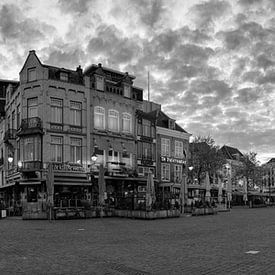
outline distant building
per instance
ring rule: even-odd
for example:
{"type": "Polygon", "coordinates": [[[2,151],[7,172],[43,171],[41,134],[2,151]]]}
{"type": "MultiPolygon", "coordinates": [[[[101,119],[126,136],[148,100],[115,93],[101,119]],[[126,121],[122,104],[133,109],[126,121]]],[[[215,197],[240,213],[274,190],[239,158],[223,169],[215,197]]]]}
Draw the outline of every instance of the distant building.
{"type": "Polygon", "coordinates": [[[262,191],[265,193],[274,193],[275,191],[275,158],[271,158],[268,162],[262,165],[262,173],[263,171],[262,178],[262,191]]]}

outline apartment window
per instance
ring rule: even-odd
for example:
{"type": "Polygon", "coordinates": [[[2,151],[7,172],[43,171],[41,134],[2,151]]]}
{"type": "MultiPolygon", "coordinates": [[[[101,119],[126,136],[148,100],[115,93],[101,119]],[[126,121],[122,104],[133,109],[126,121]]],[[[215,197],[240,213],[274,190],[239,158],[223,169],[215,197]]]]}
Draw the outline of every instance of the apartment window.
{"type": "Polygon", "coordinates": [[[102,91],[104,91],[104,78],[101,76],[96,76],[96,89],[102,91]]]}
{"type": "Polygon", "coordinates": [[[115,110],[109,110],[108,115],[108,128],[110,131],[114,131],[118,132],[119,130],[119,113],[115,110]]]}
{"type": "Polygon", "coordinates": [[[28,117],[28,118],[37,117],[38,117],[38,98],[36,97],[34,98],[29,98],[27,101],[28,115],[27,113],[28,117]]]}
{"type": "Polygon", "coordinates": [[[127,113],[123,113],[122,118],[122,131],[127,133],[131,133],[132,125],[131,126],[132,119],[131,115],[127,113]]]}
{"type": "Polygon", "coordinates": [[[122,162],[126,164],[124,165],[129,168],[130,167],[132,167],[132,155],[130,153],[124,152],[122,154],[122,162]]]}
{"type": "Polygon", "coordinates": [[[131,88],[130,85],[124,85],[124,97],[130,98],[131,97],[130,90],[131,92],[131,88]]]}
{"type": "Polygon", "coordinates": [[[96,106],[94,110],[94,127],[98,129],[105,129],[105,109],[102,107],[96,106]]]}
{"type": "Polygon", "coordinates": [[[21,139],[20,140],[20,154],[19,154],[23,161],[41,161],[41,138],[38,136],[32,136],[34,137],[29,137],[21,139]]]}
{"type": "Polygon", "coordinates": [[[96,163],[99,164],[104,164],[104,150],[97,148],[96,147],[94,152],[97,156],[97,158],[96,163]]]}
{"type": "Polygon", "coordinates": [[[51,161],[56,162],[62,162],[63,160],[63,137],[57,136],[51,136],[51,161]]]}
{"type": "Polygon", "coordinates": [[[169,139],[161,138],[161,155],[164,156],[170,156],[170,141],[169,139]]]}
{"type": "Polygon", "coordinates": [[[148,143],[144,142],[143,145],[143,158],[148,159],[152,159],[152,147],[150,143],[148,143]]]}
{"type": "Polygon", "coordinates": [[[182,178],[182,165],[175,165],[174,168],[174,176],[175,182],[180,182],[182,178]]]}
{"type": "Polygon", "coordinates": [[[62,118],[63,116],[63,100],[61,99],[55,98],[51,98],[51,122],[55,123],[59,123],[61,124],[63,120],[62,118]]]}
{"type": "Polygon", "coordinates": [[[161,166],[161,179],[164,181],[170,181],[170,164],[164,163],[162,163],[161,166]]]}
{"type": "Polygon", "coordinates": [[[60,80],[68,82],[68,73],[64,72],[60,72],[60,80]]]}
{"type": "Polygon", "coordinates": [[[183,156],[183,142],[179,141],[175,141],[175,157],[177,157],[182,158],[183,156]]]}
{"type": "Polygon", "coordinates": [[[29,68],[27,72],[28,82],[29,82],[37,80],[36,71],[36,69],[34,68],[30,68],[30,70],[29,68]]]}
{"type": "Polygon", "coordinates": [[[71,101],[70,104],[70,115],[71,125],[80,126],[81,126],[81,116],[82,104],[79,102],[75,102],[71,101]]]}
{"type": "Polygon", "coordinates": [[[20,126],[21,120],[21,114],[20,105],[18,105],[17,108],[17,130],[20,126]]]}
{"type": "Polygon", "coordinates": [[[119,162],[119,152],[113,150],[109,150],[108,155],[108,162],[119,162]]]}
{"type": "Polygon", "coordinates": [[[78,138],[71,138],[70,141],[70,161],[73,163],[77,163],[81,164],[82,162],[82,140],[78,138]]]}
{"type": "Polygon", "coordinates": [[[151,137],[151,122],[147,120],[144,120],[143,118],[143,136],[151,137]]]}

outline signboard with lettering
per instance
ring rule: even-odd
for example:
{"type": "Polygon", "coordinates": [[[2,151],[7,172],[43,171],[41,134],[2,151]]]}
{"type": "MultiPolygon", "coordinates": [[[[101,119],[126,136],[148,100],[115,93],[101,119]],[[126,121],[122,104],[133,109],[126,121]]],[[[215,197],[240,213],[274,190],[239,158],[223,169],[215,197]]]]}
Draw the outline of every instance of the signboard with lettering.
{"type": "Polygon", "coordinates": [[[57,171],[74,172],[85,172],[85,171],[84,167],[80,166],[81,165],[76,165],[65,163],[53,163],[53,170],[57,171]]]}
{"type": "Polygon", "coordinates": [[[171,157],[161,156],[161,162],[173,163],[178,164],[186,164],[186,160],[182,159],[178,159],[171,157]]]}

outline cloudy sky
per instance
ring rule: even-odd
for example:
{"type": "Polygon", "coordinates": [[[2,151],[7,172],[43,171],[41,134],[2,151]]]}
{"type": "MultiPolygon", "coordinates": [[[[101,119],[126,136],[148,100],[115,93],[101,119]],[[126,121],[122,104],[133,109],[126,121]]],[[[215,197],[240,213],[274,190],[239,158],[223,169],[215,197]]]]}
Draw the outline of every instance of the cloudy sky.
{"type": "Polygon", "coordinates": [[[108,0],[0,0],[0,79],[18,79],[18,74],[30,50],[34,49],[42,63],[75,69],[79,64],[84,68],[93,63],[101,63],[105,66],[128,72],[136,76],[135,85],[144,88],[144,97],[147,98],[147,71],[150,71],[151,100],[162,104],[164,111],[173,118],[185,129],[194,135],[212,136],[218,145],[226,144],[238,148],[243,152],[254,151],[258,153],[258,158],[262,163],[275,155],[275,0],[155,0],[108,0]]]}

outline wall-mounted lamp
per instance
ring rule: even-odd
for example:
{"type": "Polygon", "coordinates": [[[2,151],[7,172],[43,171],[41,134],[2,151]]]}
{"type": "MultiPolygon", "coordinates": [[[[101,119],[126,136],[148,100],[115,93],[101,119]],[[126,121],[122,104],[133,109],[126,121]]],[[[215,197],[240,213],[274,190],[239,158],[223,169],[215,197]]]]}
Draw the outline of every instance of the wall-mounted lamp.
{"type": "Polygon", "coordinates": [[[193,166],[189,166],[191,167],[188,167],[189,171],[192,171],[194,167],[193,166]]]}
{"type": "Polygon", "coordinates": [[[13,156],[9,155],[8,158],[8,162],[11,163],[13,162],[13,156]]]}
{"type": "Polygon", "coordinates": [[[96,161],[98,157],[94,152],[92,156],[91,155],[91,159],[93,162],[97,162],[96,161]]]}

